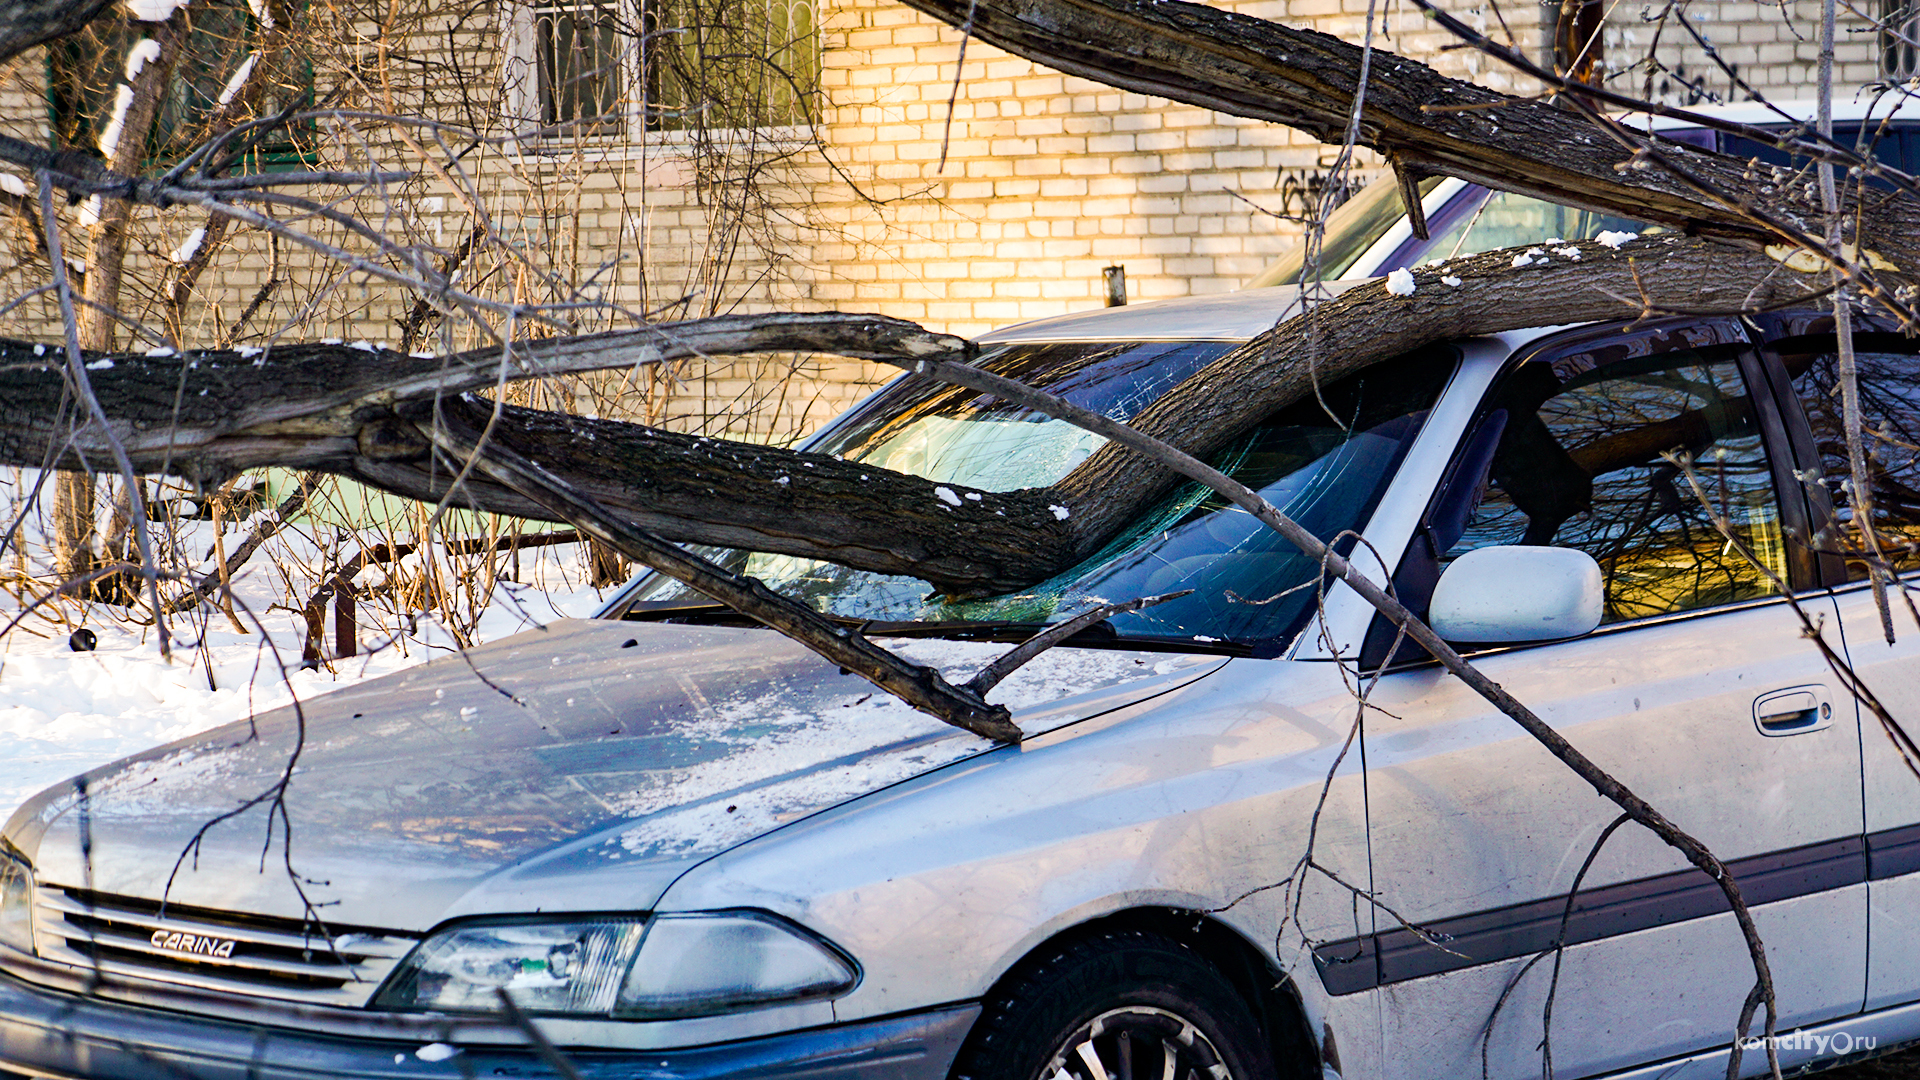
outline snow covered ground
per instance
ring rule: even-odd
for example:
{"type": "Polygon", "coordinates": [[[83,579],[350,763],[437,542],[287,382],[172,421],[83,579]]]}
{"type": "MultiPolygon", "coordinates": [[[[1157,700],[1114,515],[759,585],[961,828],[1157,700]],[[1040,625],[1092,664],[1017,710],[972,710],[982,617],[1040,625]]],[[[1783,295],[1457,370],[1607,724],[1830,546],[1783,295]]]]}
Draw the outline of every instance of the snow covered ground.
{"type": "MultiPolygon", "coordinates": [[[[369,625],[360,630],[362,655],[331,661],[332,669],[300,670],[302,626],[287,610],[269,610],[276,599],[269,564],[258,556],[235,589],[271,635],[237,633],[223,615],[180,616],[172,620],[172,657],[163,660],[155,631],[111,617],[111,609],[70,606],[67,626],[32,614],[0,639],[0,822],[26,797],[67,777],[134,752],[288,703],[296,694],[305,699],[368,677],[386,674],[446,653],[453,641],[442,627],[423,621],[412,635],[394,638],[369,625]],[[79,624],[96,633],[95,651],[71,652],[67,634],[79,624]]],[[[558,618],[588,615],[600,605],[601,593],[585,586],[577,545],[522,552],[522,585],[501,582],[478,625],[477,641],[493,640],[558,618]]],[[[6,597],[0,625],[13,619],[18,605],[6,597]]],[[[282,558],[300,555],[297,543],[279,552],[282,558]]],[[[379,570],[361,574],[361,584],[380,579],[379,570]]]]}

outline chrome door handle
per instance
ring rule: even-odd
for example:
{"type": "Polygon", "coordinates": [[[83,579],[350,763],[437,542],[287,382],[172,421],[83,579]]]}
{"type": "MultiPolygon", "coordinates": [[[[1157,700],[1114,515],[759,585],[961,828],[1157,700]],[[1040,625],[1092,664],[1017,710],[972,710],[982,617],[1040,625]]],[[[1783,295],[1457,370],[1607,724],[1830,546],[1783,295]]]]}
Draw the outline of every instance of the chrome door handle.
{"type": "Polygon", "coordinates": [[[1832,722],[1832,708],[1826,688],[1822,685],[1808,685],[1771,691],[1756,698],[1753,705],[1753,719],[1760,734],[1771,737],[1799,734],[1826,729],[1832,722]]]}

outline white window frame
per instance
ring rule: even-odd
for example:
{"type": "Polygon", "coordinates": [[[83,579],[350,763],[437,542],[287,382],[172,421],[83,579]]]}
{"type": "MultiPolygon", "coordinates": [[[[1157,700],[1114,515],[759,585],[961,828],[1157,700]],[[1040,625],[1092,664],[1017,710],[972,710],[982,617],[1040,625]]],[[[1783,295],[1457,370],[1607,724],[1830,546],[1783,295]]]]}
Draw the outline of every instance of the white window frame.
{"type": "MultiPolygon", "coordinates": [[[[643,78],[640,41],[629,37],[621,59],[623,90],[619,100],[624,110],[621,120],[606,131],[589,134],[566,130],[547,132],[540,92],[537,19],[541,11],[583,5],[535,0],[510,0],[502,6],[502,32],[506,47],[504,101],[511,130],[540,133],[518,141],[522,153],[565,154],[579,147],[599,157],[627,158],[683,152],[693,140],[685,130],[671,128],[648,128],[631,91],[643,78]]],[[[810,123],[757,126],[751,136],[767,143],[798,143],[811,139],[814,131],[810,123]]],[[[705,135],[722,138],[747,136],[746,129],[710,129],[705,135]]],[[[618,0],[630,7],[627,16],[635,26],[640,22],[639,0],[618,0]]],[[[813,33],[818,44],[820,22],[817,0],[799,0],[814,5],[813,33]]],[[[816,97],[815,118],[822,89],[817,84],[810,90],[816,97]]]]}
{"type": "MultiPolygon", "coordinates": [[[[634,142],[644,135],[644,123],[630,104],[630,90],[642,77],[640,51],[637,39],[626,38],[620,61],[621,90],[616,99],[623,112],[620,119],[607,125],[607,130],[585,133],[566,128],[553,132],[543,132],[546,122],[540,90],[540,71],[538,19],[543,12],[558,9],[587,7],[591,4],[529,0],[512,0],[502,5],[503,39],[508,45],[505,66],[505,102],[509,121],[515,131],[542,132],[525,143],[541,146],[583,145],[593,147],[612,147],[634,142]]],[[[618,0],[624,7],[633,8],[633,0],[618,0]]],[[[627,14],[637,23],[638,11],[629,10],[627,14]]]]}

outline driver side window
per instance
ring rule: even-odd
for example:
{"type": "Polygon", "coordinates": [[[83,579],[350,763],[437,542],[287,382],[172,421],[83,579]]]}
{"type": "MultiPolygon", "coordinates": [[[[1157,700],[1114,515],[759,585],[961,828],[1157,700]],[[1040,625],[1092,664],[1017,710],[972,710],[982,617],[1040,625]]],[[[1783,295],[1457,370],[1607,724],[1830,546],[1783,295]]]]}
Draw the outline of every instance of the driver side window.
{"type": "Polygon", "coordinates": [[[1546,545],[1580,548],[1599,562],[1605,582],[1604,623],[1622,622],[1763,597],[1777,593],[1773,578],[1785,581],[1788,571],[1778,500],[1753,400],[1737,363],[1738,345],[1707,345],[1647,353],[1644,337],[1639,348],[1614,344],[1526,363],[1506,376],[1495,392],[1488,421],[1503,425],[1476,505],[1442,562],[1475,548],[1499,544],[1546,545]],[[1718,516],[1752,554],[1751,560],[1715,526],[1718,516]]]}

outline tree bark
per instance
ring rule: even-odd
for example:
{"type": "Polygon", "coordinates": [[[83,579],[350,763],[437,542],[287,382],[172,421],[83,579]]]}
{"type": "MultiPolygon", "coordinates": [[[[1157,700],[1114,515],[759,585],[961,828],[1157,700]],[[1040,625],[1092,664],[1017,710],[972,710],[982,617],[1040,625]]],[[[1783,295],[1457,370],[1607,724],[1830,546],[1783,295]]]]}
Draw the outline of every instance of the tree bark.
{"type": "MultiPolygon", "coordinates": [[[[1492,252],[1413,272],[1415,292],[1396,297],[1380,283],[1362,286],[1285,323],[1208,365],[1131,419],[1131,427],[1204,460],[1220,452],[1253,425],[1320,386],[1435,342],[1512,330],[1663,312],[1740,312],[1778,306],[1819,295],[1826,280],[1789,270],[1763,253],[1720,243],[1663,236],[1628,242],[1616,250],[1592,241],[1543,249],[1518,268],[1512,251],[1492,252]]],[[[1090,553],[1179,480],[1171,471],[1144,457],[1109,444],[1052,487],[1062,502],[1072,508],[1077,552],[1090,553]]]]}
{"type": "Polygon", "coordinates": [[[64,471],[54,479],[51,527],[55,572],[64,581],[78,580],[92,572],[96,561],[93,545],[96,531],[95,510],[96,493],[93,474],[85,471],[64,471]]]}
{"type": "Polygon", "coordinates": [[[34,46],[63,37],[78,31],[112,6],[110,0],[0,0],[0,61],[4,61],[34,46]]]}

